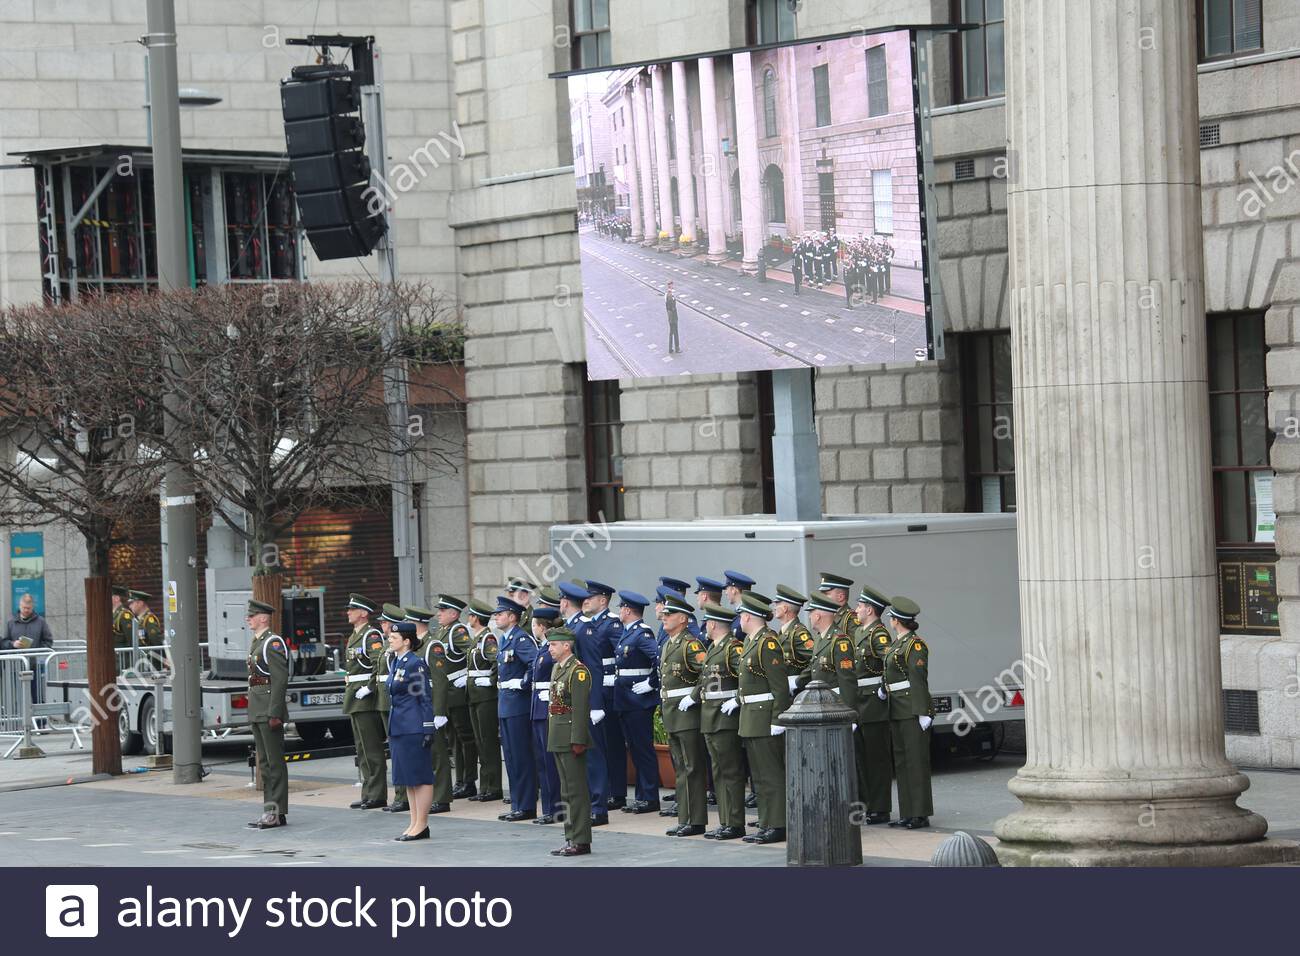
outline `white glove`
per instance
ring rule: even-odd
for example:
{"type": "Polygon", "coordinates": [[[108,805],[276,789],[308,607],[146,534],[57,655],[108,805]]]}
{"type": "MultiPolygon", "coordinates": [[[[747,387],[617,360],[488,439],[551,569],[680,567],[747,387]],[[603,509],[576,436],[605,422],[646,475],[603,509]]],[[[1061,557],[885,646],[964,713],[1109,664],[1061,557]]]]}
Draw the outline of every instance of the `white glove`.
{"type": "Polygon", "coordinates": [[[606,713],[602,710],[592,710],[590,713],[590,720],[593,725],[598,724],[604,719],[606,713]]]}
{"type": "Polygon", "coordinates": [[[492,682],[490,677],[479,677],[475,679],[475,685],[479,687],[490,687],[492,682]]]}
{"type": "Polygon", "coordinates": [[[771,736],[779,736],[785,733],[786,728],[782,725],[772,725],[770,731],[771,736]]]}
{"type": "Polygon", "coordinates": [[[435,730],[439,730],[448,724],[449,720],[448,716],[434,716],[434,724],[435,730]]]}
{"type": "Polygon", "coordinates": [[[518,690],[522,689],[523,679],[521,678],[505,680],[498,683],[498,687],[502,689],[513,690],[518,690]]]}
{"type": "Polygon", "coordinates": [[[371,689],[368,687],[362,687],[355,693],[355,699],[359,700],[364,699],[371,694],[371,689]]]}
{"type": "Polygon", "coordinates": [[[854,732],[855,733],[858,728],[858,724],[853,722],[852,727],[852,732],[854,732]]]}
{"type": "Polygon", "coordinates": [[[468,680],[468,675],[462,674],[453,679],[453,685],[459,689],[462,689],[466,687],[468,680]]]}
{"type": "Polygon", "coordinates": [[[877,695],[880,700],[886,700],[887,696],[885,691],[883,687],[879,687],[877,691],[877,695]]]}
{"type": "Polygon", "coordinates": [[[791,675],[787,677],[789,693],[794,694],[798,681],[798,675],[791,675]]]}
{"type": "Polygon", "coordinates": [[[613,687],[616,683],[616,675],[611,674],[603,675],[603,686],[608,687],[613,687]]]}
{"type": "Polygon", "coordinates": [[[649,679],[648,678],[633,685],[631,689],[634,694],[643,695],[652,692],[653,688],[649,679]]]}
{"type": "Polygon", "coordinates": [[[686,712],[696,703],[692,696],[687,695],[680,700],[678,706],[678,710],[681,712],[686,712]]]}
{"type": "Polygon", "coordinates": [[[730,715],[739,707],[739,703],[737,699],[733,697],[723,701],[720,710],[725,715],[730,715]]]}
{"type": "Polygon", "coordinates": [[[538,691],[538,700],[545,702],[549,702],[549,689],[545,689],[538,691]]]}
{"type": "Polygon", "coordinates": [[[932,723],[932,718],[928,716],[919,716],[918,718],[922,731],[928,730],[932,723]]]}

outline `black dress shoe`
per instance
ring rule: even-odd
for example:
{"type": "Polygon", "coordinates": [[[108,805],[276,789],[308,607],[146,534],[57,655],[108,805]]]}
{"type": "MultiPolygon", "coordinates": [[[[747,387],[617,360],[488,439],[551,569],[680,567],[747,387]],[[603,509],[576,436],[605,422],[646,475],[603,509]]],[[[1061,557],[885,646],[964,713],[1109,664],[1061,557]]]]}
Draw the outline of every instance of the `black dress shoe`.
{"type": "Polygon", "coordinates": [[[606,806],[608,810],[622,809],[627,806],[627,801],[625,797],[609,797],[606,802],[606,806]]]}
{"type": "Polygon", "coordinates": [[[626,808],[628,812],[635,814],[642,814],[654,812],[658,812],[661,807],[659,800],[651,801],[638,801],[626,808]]]}
{"type": "Polygon", "coordinates": [[[380,800],[364,800],[355,802],[350,805],[351,808],[365,810],[378,809],[386,807],[385,801],[380,800]]]}
{"type": "Polygon", "coordinates": [[[427,827],[415,835],[403,834],[394,838],[394,842],[409,842],[426,839],[429,839],[430,835],[429,829],[427,827]]]}
{"type": "Polygon", "coordinates": [[[910,818],[903,826],[907,829],[911,830],[927,828],[931,825],[928,817],[920,816],[910,818]]]}
{"type": "Polygon", "coordinates": [[[705,839],[716,839],[717,831],[722,828],[718,828],[716,829],[707,831],[703,835],[705,839]]]}
{"type": "Polygon", "coordinates": [[[550,851],[550,855],[555,856],[561,856],[564,850],[568,848],[572,844],[566,842],[563,847],[550,851]]]}
{"type": "Polygon", "coordinates": [[[709,806],[716,806],[717,802],[716,795],[714,791],[708,791],[707,796],[707,802],[709,806]]]}
{"type": "Polygon", "coordinates": [[[462,783],[453,787],[452,794],[453,799],[464,799],[472,797],[477,793],[476,785],[471,783],[462,783]]]}
{"type": "Polygon", "coordinates": [[[706,831],[705,825],[688,825],[680,826],[674,836],[687,837],[703,835],[706,831]]]}
{"type": "Polygon", "coordinates": [[[745,803],[745,807],[751,809],[756,809],[758,805],[758,801],[756,793],[750,793],[746,798],[745,803]]]}
{"type": "Polygon", "coordinates": [[[514,811],[501,818],[507,822],[517,822],[535,819],[537,815],[535,811],[514,811]]]}
{"type": "Polygon", "coordinates": [[[550,825],[556,822],[554,815],[550,814],[544,814],[531,821],[537,825],[550,825]]]}
{"type": "Polygon", "coordinates": [[[890,814],[887,812],[870,812],[865,821],[867,825],[875,825],[883,823],[888,823],[890,820],[890,814]]]}
{"type": "Polygon", "coordinates": [[[450,803],[432,803],[428,812],[431,814],[450,812],[451,807],[450,803]]]}
{"type": "Polygon", "coordinates": [[[738,827],[721,827],[714,831],[713,839],[720,841],[736,839],[744,837],[744,831],[738,827]]]}
{"type": "Polygon", "coordinates": [[[759,832],[753,842],[757,844],[768,844],[782,842],[786,841],[786,830],[783,828],[771,828],[759,832]]]}
{"type": "Polygon", "coordinates": [[[902,826],[906,824],[910,818],[905,817],[901,817],[898,819],[887,822],[890,827],[895,827],[902,826]]]}
{"type": "Polygon", "coordinates": [[[506,821],[509,817],[513,811],[508,811],[502,813],[498,815],[497,819],[500,821],[506,821]]]}
{"type": "Polygon", "coordinates": [[[574,844],[570,843],[563,847],[557,851],[551,851],[553,855],[564,857],[571,857],[591,854],[591,844],[574,844]]]}
{"type": "Polygon", "coordinates": [[[248,823],[246,828],[262,830],[281,827],[287,825],[287,818],[283,815],[279,815],[273,812],[269,812],[263,814],[259,819],[248,823]]]}
{"type": "Polygon", "coordinates": [[[677,809],[674,803],[673,805],[666,805],[659,811],[659,815],[665,817],[677,817],[677,809]]]}
{"type": "Polygon", "coordinates": [[[666,836],[677,836],[684,827],[684,825],[680,825],[672,827],[665,831],[666,836]]]}
{"type": "Polygon", "coordinates": [[[593,827],[608,825],[609,821],[607,814],[592,814],[590,821],[590,825],[593,827]]]}
{"type": "Polygon", "coordinates": [[[408,801],[400,801],[384,806],[382,809],[386,812],[398,813],[399,812],[408,812],[410,808],[408,801]]]}
{"type": "Polygon", "coordinates": [[[489,792],[477,793],[466,798],[475,802],[490,802],[496,800],[501,799],[502,795],[499,790],[494,792],[489,792]]]}

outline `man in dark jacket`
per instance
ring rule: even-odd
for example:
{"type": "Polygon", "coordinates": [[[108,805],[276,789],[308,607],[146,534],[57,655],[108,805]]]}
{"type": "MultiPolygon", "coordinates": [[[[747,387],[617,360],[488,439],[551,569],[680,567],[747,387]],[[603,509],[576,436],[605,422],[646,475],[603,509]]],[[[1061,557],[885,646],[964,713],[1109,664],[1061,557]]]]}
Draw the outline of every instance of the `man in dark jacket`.
{"type": "Polygon", "coordinates": [[[4,637],[0,642],[0,649],[5,650],[35,647],[53,648],[53,636],[45,619],[35,611],[33,595],[26,594],[21,597],[18,612],[6,627],[4,637]]]}
{"type": "Polygon", "coordinates": [[[665,305],[668,324],[668,350],[670,354],[681,352],[680,339],[678,329],[678,316],[676,300],[673,283],[668,281],[665,296],[665,305]]]}

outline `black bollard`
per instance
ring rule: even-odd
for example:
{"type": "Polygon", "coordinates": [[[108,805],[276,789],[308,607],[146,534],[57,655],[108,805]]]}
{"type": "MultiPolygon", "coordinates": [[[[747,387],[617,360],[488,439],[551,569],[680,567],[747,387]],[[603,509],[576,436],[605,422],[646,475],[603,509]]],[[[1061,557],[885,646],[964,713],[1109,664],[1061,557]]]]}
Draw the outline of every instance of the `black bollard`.
{"type": "Polygon", "coordinates": [[[814,679],[777,721],[786,727],[787,830],[787,866],[856,866],[862,863],[861,834],[854,815],[859,809],[853,731],[856,713],[841,702],[824,681],[814,679]]]}

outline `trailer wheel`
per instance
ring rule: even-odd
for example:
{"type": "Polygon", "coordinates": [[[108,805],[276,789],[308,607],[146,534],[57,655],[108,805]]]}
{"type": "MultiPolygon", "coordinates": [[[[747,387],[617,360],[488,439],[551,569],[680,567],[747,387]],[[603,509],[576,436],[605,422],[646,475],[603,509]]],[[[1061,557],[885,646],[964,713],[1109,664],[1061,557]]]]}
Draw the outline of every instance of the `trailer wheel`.
{"type": "Polygon", "coordinates": [[[145,753],[152,755],[161,753],[165,754],[171,752],[171,735],[164,733],[161,750],[158,745],[155,722],[155,699],[151,696],[145,699],[140,708],[140,727],[145,753]]]}
{"type": "Polygon", "coordinates": [[[134,756],[140,754],[143,748],[143,740],[142,735],[130,729],[130,717],[127,709],[123,707],[119,714],[119,737],[121,753],[124,756],[134,756]]]}

